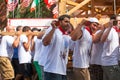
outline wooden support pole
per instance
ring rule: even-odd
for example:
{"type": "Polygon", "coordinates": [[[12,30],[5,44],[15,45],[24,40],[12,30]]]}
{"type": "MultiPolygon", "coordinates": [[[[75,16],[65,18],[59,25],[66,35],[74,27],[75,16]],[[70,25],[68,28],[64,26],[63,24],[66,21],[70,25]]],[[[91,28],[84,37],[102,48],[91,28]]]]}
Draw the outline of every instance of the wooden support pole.
{"type": "Polygon", "coordinates": [[[85,0],[79,4],[68,12],[66,13],[69,15],[70,15],[77,10],[86,4],[90,1],[92,0],[85,0]]]}
{"type": "Polygon", "coordinates": [[[79,5],[78,4],[78,3],[71,1],[67,0],[67,4],[75,6],[79,5]]]}
{"type": "Polygon", "coordinates": [[[59,5],[59,16],[65,14],[66,14],[66,0],[60,0],[59,5]]]}
{"type": "MultiPolygon", "coordinates": [[[[44,34],[44,31],[40,31],[42,32],[22,32],[21,34],[29,35],[36,36],[41,35],[39,34],[44,34]]],[[[5,36],[3,35],[7,35],[14,36],[19,34],[20,36],[20,33],[18,32],[6,32],[2,31],[1,33],[0,31],[0,35],[5,36]]]]}
{"type": "Polygon", "coordinates": [[[94,16],[95,14],[95,5],[94,0],[91,0],[91,16],[94,16]]]}

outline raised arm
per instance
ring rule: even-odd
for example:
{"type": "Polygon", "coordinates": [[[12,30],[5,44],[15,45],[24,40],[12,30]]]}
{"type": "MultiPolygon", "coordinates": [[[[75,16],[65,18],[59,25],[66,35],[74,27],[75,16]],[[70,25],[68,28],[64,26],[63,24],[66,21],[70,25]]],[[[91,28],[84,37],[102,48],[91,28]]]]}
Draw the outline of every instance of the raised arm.
{"type": "Polygon", "coordinates": [[[20,38],[21,32],[17,32],[16,35],[17,36],[12,45],[14,47],[18,47],[20,40],[20,38]]]}
{"type": "MultiPolygon", "coordinates": [[[[112,21],[108,23],[107,22],[107,27],[100,40],[100,42],[105,42],[108,36],[111,29],[113,25],[112,21]]],[[[106,26],[105,25],[105,27],[106,27],[106,26]]]]}
{"type": "Polygon", "coordinates": [[[100,32],[97,32],[94,34],[92,36],[93,43],[97,43],[100,42],[101,37],[105,29],[104,26],[100,25],[97,25],[102,29],[98,30],[100,32]]]}
{"type": "Polygon", "coordinates": [[[26,51],[29,51],[31,43],[32,35],[28,35],[27,38],[28,36],[28,41],[27,42],[23,42],[23,45],[26,51]]]}
{"type": "Polygon", "coordinates": [[[43,41],[42,41],[44,46],[45,46],[49,45],[51,41],[56,28],[57,28],[55,24],[56,24],[56,21],[54,21],[51,23],[52,29],[44,38],[43,41]]]}
{"type": "Polygon", "coordinates": [[[82,30],[81,29],[83,25],[83,24],[87,21],[83,19],[79,25],[78,24],[77,28],[72,31],[70,35],[72,40],[75,41],[81,38],[82,34],[82,30]]]}
{"type": "Polygon", "coordinates": [[[70,35],[72,40],[75,41],[81,38],[82,34],[82,30],[81,29],[82,25],[78,25],[76,29],[72,31],[70,35]]]}

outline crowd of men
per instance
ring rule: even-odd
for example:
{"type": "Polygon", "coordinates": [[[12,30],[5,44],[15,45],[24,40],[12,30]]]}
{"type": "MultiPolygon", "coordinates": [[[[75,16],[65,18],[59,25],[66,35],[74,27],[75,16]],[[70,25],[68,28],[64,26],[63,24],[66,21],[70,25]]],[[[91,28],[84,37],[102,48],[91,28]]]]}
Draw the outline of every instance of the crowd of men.
{"type": "Polygon", "coordinates": [[[22,27],[21,25],[17,27],[15,33],[15,28],[12,26],[7,26],[6,28],[6,32],[1,33],[0,48],[0,73],[2,77],[3,80],[53,80],[67,80],[66,74],[67,68],[69,50],[73,50],[73,58],[72,56],[73,62],[73,72],[74,80],[119,80],[120,78],[120,69],[119,62],[120,58],[119,37],[120,17],[118,16],[113,16],[111,17],[109,22],[105,24],[100,24],[98,19],[94,17],[92,17],[88,19],[84,19],[79,23],[75,29],[74,29],[72,24],[70,22],[70,16],[65,14],[66,15],[62,15],[56,20],[52,21],[50,26],[49,26],[47,30],[43,31],[41,31],[36,28],[31,29],[31,28],[27,26],[22,27]],[[37,76],[39,77],[36,79],[36,75],[37,76]]]}

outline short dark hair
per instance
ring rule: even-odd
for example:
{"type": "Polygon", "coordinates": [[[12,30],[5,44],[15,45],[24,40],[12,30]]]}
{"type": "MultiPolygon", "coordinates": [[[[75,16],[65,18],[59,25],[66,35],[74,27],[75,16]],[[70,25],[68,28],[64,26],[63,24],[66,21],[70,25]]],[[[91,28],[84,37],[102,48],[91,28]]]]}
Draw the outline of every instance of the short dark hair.
{"type": "Polygon", "coordinates": [[[23,26],[17,26],[16,31],[20,31],[22,27],[23,26]]]}
{"type": "Polygon", "coordinates": [[[39,29],[37,28],[32,28],[31,32],[32,30],[32,32],[35,31],[39,31],[39,29]]]}
{"type": "Polygon", "coordinates": [[[112,19],[116,20],[116,15],[112,15],[110,18],[110,21],[112,19]]]}
{"type": "Polygon", "coordinates": [[[24,32],[31,30],[32,29],[28,26],[24,26],[22,30],[24,32]]]}
{"type": "Polygon", "coordinates": [[[66,14],[62,15],[57,19],[60,21],[64,20],[64,18],[69,18],[70,20],[70,16],[66,14]]]}

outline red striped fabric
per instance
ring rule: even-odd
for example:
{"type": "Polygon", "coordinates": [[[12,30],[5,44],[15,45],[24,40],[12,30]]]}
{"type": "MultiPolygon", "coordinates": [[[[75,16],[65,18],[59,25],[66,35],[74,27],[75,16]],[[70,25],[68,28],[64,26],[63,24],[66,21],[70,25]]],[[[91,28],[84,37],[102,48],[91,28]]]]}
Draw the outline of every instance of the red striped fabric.
{"type": "Polygon", "coordinates": [[[22,0],[21,7],[28,7],[30,5],[31,1],[32,0],[22,0]]]}
{"type": "Polygon", "coordinates": [[[9,1],[7,0],[7,10],[10,11],[14,11],[18,3],[18,0],[9,1]]]}
{"type": "Polygon", "coordinates": [[[59,0],[44,0],[44,2],[46,5],[48,9],[59,0]]]}

